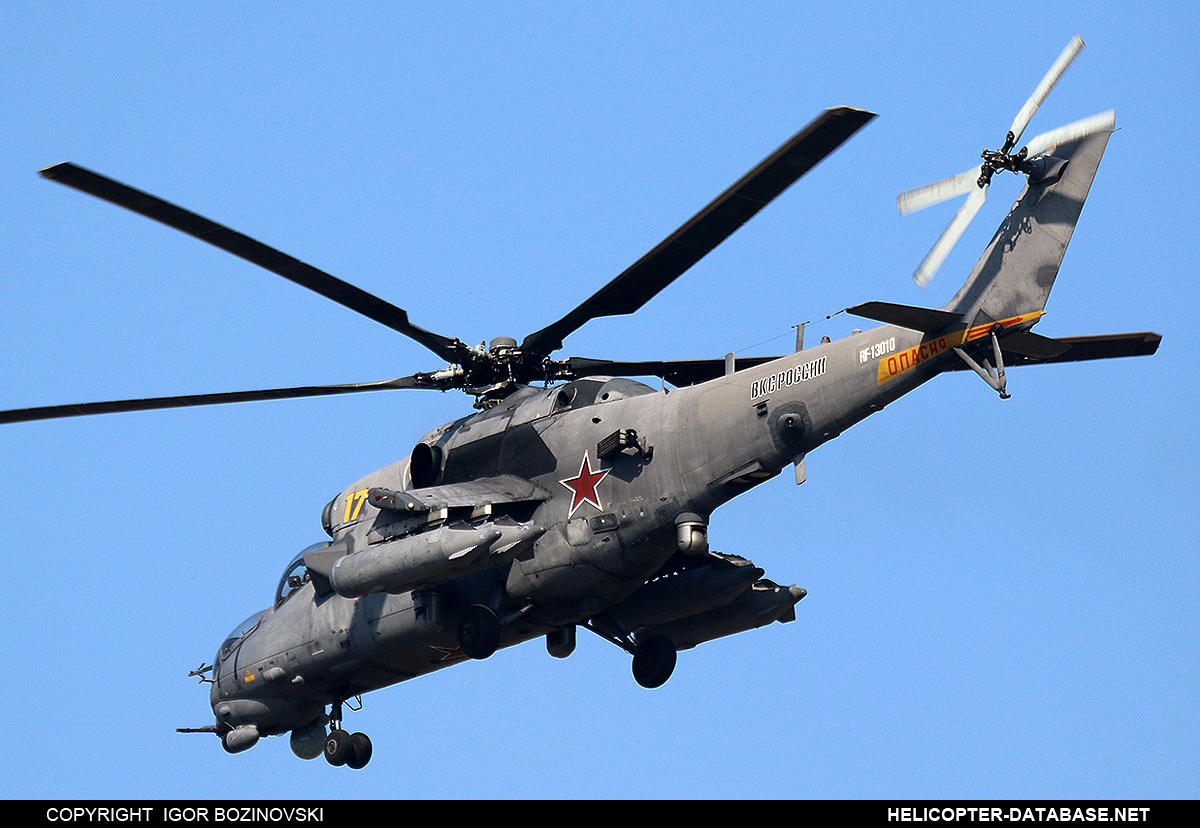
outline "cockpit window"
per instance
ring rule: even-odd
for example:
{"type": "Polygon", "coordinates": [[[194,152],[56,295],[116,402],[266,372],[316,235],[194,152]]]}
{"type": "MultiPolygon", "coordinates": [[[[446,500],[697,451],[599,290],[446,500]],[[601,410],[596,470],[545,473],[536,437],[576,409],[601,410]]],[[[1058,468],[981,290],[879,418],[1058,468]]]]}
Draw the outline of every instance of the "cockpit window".
{"type": "Polygon", "coordinates": [[[304,557],[307,553],[319,550],[329,546],[330,542],[319,542],[304,549],[289,562],[278,585],[275,598],[275,607],[279,607],[294,593],[310,581],[311,575],[304,561],[304,557]]]}
{"type": "Polygon", "coordinates": [[[237,645],[255,630],[263,614],[261,610],[247,618],[233,630],[221,645],[218,655],[218,660],[225,660],[236,649],[237,645]]]}

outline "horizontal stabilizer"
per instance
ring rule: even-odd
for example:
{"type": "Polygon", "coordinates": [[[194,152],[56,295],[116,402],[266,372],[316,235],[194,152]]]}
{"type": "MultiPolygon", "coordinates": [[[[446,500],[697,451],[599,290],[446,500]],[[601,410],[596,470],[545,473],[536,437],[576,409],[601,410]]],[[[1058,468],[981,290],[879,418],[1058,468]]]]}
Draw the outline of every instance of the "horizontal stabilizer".
{"type": "Polygon", "coordinates": [[[936,333],[962,320],[962,316],[956,313],[933,309],[883,302],[873,301],[860,304],[847,309],[849,313],[859,316],[925,333],[936,333]]]}
{"type": "Polygon", "coordinates": [[[1055,359],[1070,350],[1071,346],[1064,342],[1046,337],[1027,331],[1019,331],[1004,336],[1001,342],[1002,351],[1036,361],[1043,361],[1055,359]]]}
{"type": "MultiPolygon", "coordinates": [[[[1152,355],[1156,352],[1162,336],[1153,332],[1130,333],[1049,339],[1044,337],[1035,337],[1045,346],[1052,344],[1060,351],[1056,354],[1038,356],[1016,350],[1034,350],[1025,346],[1037,335],[1027,334],[1000,339],[1006,368],[1021,365],[1071,362],[1124,357],[1152,355]],[[1017,346],[1010,348],[1010,342],[1017,346]]],[[[948,370],[961,370],[967,367],[966,363],[959,362],[946,365],[948,370]]]]}

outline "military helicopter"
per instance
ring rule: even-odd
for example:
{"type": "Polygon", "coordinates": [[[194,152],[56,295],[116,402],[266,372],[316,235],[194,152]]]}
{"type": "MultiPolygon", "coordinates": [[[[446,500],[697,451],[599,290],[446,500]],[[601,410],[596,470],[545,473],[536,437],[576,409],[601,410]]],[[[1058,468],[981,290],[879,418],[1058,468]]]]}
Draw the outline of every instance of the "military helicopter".
{"type": "Polygon", "coordinates": [[[800,327],[794,353],[773,357],[631,362],[554,355],[568,336],[592,319],[635,312],[871,120],[873,113],[850,107],[828,109],[638,261],[565,316],[519,341],[502,335],[478,347],[417,327],[399,307],[191,211],[70,163],[47,167],[42,175],[168,225],[261,266],[419,342],[448,364],[441,369],[375,382],[62,405],[0,412],[0,423],[128,411],[401,389],[462,390],[475,397],[476,412],[424,434],[407,457],[348,486],[324,506],[321,517],[328,538],[299,552],[284,569],[271,604],[235,628],[209,663],[191,672],[209,685],[215,724],[179,730],[216,734],[227,752],[246,751],[265,736],[288,734],[294,754],[360,769],[372,758],[370,738],[343,728],[343,707],[362,694],[539,637],[553,657],[569,657],[581,626],[630,653],[635,681],[652,689],[670,678],[679,652],[727,635],[793,619],[806,590],[776,583],[749,560],[709,549],[707,527],[715,508],[793,465],[802,483],[805,455],[943,371],[972,369],[1005,398],[1007,366],[1154,354],[1161,337],[1153,333],[1054,338],[1033,334],[1112,131],[1111,113],[1045,133],[1014,153],[1028,120],[1083,44],[1072,41],[1017,117],[1000,151],[987,150],[975,171],[900,196],[902,213],[968,192],[968,202],[916,274],[924,285],[977,209],[994,173],[1008,171],[1027,176],[1023,191],[960,290],[940,309],[868,301],[846,310],[884,325],[805,348],[800,327]],[[659,377],[658,389],[627,377],[659,377]]]}

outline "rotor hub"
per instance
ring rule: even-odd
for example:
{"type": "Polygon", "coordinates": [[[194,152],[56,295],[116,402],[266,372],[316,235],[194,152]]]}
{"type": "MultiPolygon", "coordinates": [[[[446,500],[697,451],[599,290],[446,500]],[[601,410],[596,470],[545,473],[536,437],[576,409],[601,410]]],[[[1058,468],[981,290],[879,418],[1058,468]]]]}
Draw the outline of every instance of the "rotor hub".
{"type": "Polygon", "coordinates": [[[1017,137],[1010,131],[1003,147],[999,150],[984,149],[981,154],[983,161],[981,165],[981,173],[977,181],[978,186],[982,189],[989,185],[992,177],[995,173],[1004,170],[1012,172],[1029,174],[1033,168],[1027,160],[1028,148],[1023,148],[1015,154],[1011,151],[1017,137]]]}
{"type": "Polygon", "coordinates": [[[518,350],[518,342],[512,337],[501,336],[493,339],[489,344],[488,351],[495,356],[503,354],[507,354],[518,350]]]}

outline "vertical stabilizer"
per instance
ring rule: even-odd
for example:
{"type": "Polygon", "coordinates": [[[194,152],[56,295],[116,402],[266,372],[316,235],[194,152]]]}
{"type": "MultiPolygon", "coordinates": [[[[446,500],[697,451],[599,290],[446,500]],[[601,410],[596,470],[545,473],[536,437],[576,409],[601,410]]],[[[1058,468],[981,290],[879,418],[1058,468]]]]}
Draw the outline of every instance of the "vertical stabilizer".
{"type": "Polygon", "coordinates": [[[1052,150],[1054,157],[1068,162],[1057,177],[1049,183],[1030,183],[1024,189],[965,283],[943,310],[966,316],[969,326],[1041,311],[1044,307],[1111,133],[1105,131],[1052,150]]]}

